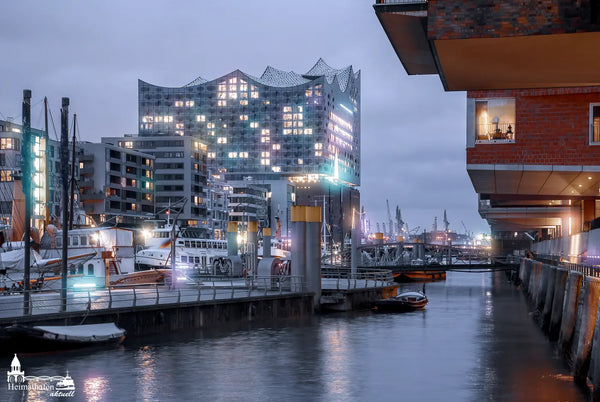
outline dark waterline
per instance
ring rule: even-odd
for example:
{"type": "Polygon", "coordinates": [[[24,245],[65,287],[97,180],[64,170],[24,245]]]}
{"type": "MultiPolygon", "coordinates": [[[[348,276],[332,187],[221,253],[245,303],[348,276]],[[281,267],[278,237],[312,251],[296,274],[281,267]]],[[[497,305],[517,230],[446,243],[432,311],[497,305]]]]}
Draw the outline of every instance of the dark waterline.
{"type": "MultiPolygon", "coordinates": [[[[377,314],[370,311],[316,316],[309,319],[284,321],[273,325],[246,325],[242,327],[201,331],[127,341],[122,348],[20,357],[26,375],[45,376],[65,375],[67,369],[76,383],[75,397],[60,400],[117,401],[125,400],[218,401],[473,401],[492,400],[521,401],[574,401],[586,399],[585,393],[574,385],[568,370],[549,342],[536,326],[522,292],[510,285],[502,272],[490,274],[449,273],[446,281],[425,285],[430,302],[425,311],[400,314],[377,314]]],[[[31,391],[24,399],[19,391],[7,391],[6,386],[0,386],[0,400],[49,400],[47,391],[31,391]]],[[[11,357],[4,357],[4,366],[9,369],[11,357]]]]}

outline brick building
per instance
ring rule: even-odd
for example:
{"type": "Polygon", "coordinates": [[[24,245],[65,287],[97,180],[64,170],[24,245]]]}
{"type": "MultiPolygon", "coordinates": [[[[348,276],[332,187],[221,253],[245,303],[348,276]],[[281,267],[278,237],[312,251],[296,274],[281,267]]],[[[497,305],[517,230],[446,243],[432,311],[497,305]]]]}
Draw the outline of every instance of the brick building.
{"type": "Polygon", "coordinates": [[[544,238],[561,236],[587,230],[592,220],[600,216],[600,59],[597,55],[597,45],[600,41],[600,5],[594,1],[582,0],[575,2],[552,0],[529,2],[511,0],[443,1],[438,0],[392,1],[378,0],[374,7],[383,28],[408,74],[438,74],[446,91],[467,91],[467,170],[479,199],[479,212],[491,225],[496,251],[501,253],[529,242],[530,237],[544,238]]]}

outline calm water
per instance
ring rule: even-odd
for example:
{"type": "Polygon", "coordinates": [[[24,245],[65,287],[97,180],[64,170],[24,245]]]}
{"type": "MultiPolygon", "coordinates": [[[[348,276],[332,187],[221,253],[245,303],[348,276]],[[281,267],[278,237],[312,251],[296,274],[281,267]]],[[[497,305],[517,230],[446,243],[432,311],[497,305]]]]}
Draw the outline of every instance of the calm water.
{"type": "MultiPolygon", "coordinates": [[[[585,399],[585,394],[573,384],[566,368],[547,340],[534,324],[522,293],[507,282],[502,272],[493,274],[449,273],[445,282],[427,284],[426,289],[430,302],[425,311],[400,314],[375,314],[370,312],[324,315],[301,321],[281,321],[278,325],[223,329],[128,341],[121,349],[73,352],[38,356],[21,356],[21,362],[27,375],[65,375],[67,369],[76,383],[75,397],[61,400],[116,401],[124,400],[197,401],[472,401],[495,400],[520,401],[573,401],[585,399]]],[[[0,400],[49,400],[43,391],[31,392],[23,398],[18,391],[8,392],[5,386],[0,386],[0,400]]],[[[11,359],[3,356],[7,370],[11,359]]]]}

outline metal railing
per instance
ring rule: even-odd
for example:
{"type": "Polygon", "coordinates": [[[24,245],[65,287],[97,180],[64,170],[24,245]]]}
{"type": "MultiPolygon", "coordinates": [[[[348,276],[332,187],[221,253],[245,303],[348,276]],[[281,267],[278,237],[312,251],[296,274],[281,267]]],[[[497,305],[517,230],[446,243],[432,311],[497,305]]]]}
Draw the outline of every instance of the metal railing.
{"type": "MultiPolygon", "coordinates": [[[[303,278],[290,276],[274,276],[272,277],[253,277],[220,281],[205,281],[192,286],[170,289],[163,285],[148,286],[144,285],[121,287],[114,287],[102,290],[70,291],[67,296],[67,312],[111,311],[117,309],[162,305],[177,305],[185,303],[196,303],[206,301],[219,301],[239,299],[249,297],[299,293],[306,289],[303,278]]],[[[61,304],[60,291],[32,291],[29,312],[25,315],[40,316],[61,313],[61,304]]],[[[18,293],[0,296],[0,320],[23,316],[23,295],[18,293]]]]}
{"type": "Polygon", "coordinates": [[[538,255],[540,254],[534,256],[534,260],[540,261],[540,262],[574,271],[582,273],[585,276],[600,277],[600,267],[593,265],[577,263],[573,263],[566,261],[562,260],[563,257],[554,255],[538,255]]]}
{"type": "Polygon", "coordinates": [[[429,0],[376,0],[376,4],[384,4],[382,5],[388,4],[393,5],[398,4],[402,5],[403,4],[427,4],[429,0]]]}
{"type": "Polygon", "coordinates": [[[330,268],[322,270],[322,290],[330,289],[343,290],[372,288],[389,286],[394,280],[391,270],[366,269],[362,268],[357,272],[353,274],[349,268],[330,268]]]}

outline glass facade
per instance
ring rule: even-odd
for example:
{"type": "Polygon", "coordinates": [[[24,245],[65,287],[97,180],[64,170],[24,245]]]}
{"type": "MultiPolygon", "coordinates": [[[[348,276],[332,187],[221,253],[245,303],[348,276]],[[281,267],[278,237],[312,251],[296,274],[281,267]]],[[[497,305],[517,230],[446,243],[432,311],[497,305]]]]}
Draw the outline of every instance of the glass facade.
{"type": "MultiPolygon", "coordinates": [[[[224,174],[227,180],[238,179],[250,175],[270,178],[287,177],[312,181],[330,180],[353,186],[360,185],[360,72],[354,73],[352,67],[333,69],[320,59],[305,75],[281,71],[268,67],[261,77],[254,77],[238,70],[210,82],[199,78],[185,86],[177,88],[159,87],[139,80],[139,141],[146,137],[175,136],[189,136],[197,138],[207,145],[207,164],[212,171],[224,174]]],[[[157,177],[157,187],[161,180],[157,177]]]]}

